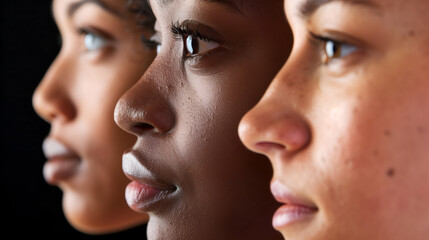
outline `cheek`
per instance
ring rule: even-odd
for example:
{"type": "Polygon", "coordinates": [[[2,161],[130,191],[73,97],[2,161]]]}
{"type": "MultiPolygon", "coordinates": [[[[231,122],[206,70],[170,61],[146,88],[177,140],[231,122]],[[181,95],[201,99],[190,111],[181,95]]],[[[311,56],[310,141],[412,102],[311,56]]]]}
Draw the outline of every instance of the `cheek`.
{"type": "Polygon", "coordinates": [[[429,195],[421,189],[427,189],[424,183],[429,182],[429,177],[426,171],[429,167],[429,163],[427,159],[429,142],[425,132],[429,124],[424,124],[425,120],[429,118],[408,95],[403,97],[408,101],[398,101],[398,97],[392,98],[363,99],[334,106],[322,115],[319,129],[324,129],[314,134],[314,142],[318,153],[313,156],[319,172],[322,186],[319,182],[319,193],[326,198],[327,217],[336,222],[343,222],[348,229],[357,223],[361,227],[372,229],[377,226],[384,227],[388,224],[407,224],[407,220],[401,217],[405,212],[409,215],[421,219],[422,214],[417,209],[429,200],[429,195]],[[355,224],[346,224],[352,218],[355,224]]]}
{"type": "Polygon", "coordinates": [[[110,118],[110,108],[103,113],[103,107],[97,111],[93,111],[92,115],[87,114],[84,121],[82,118],[79,139],[80,148],[82,151],[82,155],[84,163],[82,166],[82,182],[85,182],[85,189],[93,195],[100,198],[110,198],[105,204],[122,199],[124,189],[128,180],[123,173],[122,168],[122,155],[125,150],[130,148],[136,140],[134,136],[128,134],[121,130],[110,118]]]}
{"type": "Polygon", "coordinates": [[[135,138],[121,130],[114,121],[114,109],[117,102],[120,97],[137,79],[134,72],[127,73],[119,71],[111,71],[97,72],[91,74],[98,76],[95,78],[81,78],[77,87],[80,89],[78,99],[78,117],[80,137],[79,143],[84,150],[87,160],[97,161],[97,164],[103,164],[107,167],[112,164],[105,164],[110,159],[115,158],[111,161],[120,162],[121,153],[131,146],[135,138]]]}
{"type": "MultiPolygon", "coordinates": [[[[200,172],[207,168],[210,174],[225,172],[225,164],[221,164],[222,159],[236,163],[241,163],[241,159],[246,159],[247,155],[239,155],[248,152],[244,147],[239,140],[237,129],[239,121],[248,109],[255,104],[262,95],[264,87],[254,87],[262,81],[253,81],[250,75],[242,71],[234,71],[232,66],[229,71],[209,76],[201,76],[188,74],[187,80],[180,84],[179,90],[172,101],[175,105],[176,117],[176,123],[175,132],[177,140],[175,142],[180,155],[189,162],[193,159],[193,168],[198,169],[196,172],[200,172]],[[245,93],[242,90],[247,89],[245,93]]],[[[231,166],[234,165],[229,162],[227,164],[231,166]]]]}

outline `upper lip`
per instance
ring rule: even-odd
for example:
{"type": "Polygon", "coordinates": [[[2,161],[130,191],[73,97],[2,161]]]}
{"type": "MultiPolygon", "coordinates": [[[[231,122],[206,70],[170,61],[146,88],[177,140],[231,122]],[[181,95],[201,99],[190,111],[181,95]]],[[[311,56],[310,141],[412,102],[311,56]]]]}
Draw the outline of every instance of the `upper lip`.
{"type": "Polygon", "coordinates": [[[150,169],[144,165],[144,161],[140,159],[134,151],[130,151],[123,154],[122,163],[122,167],[125,174],[130,180],[138,182],[152,187],[161,190],[168,190],[172,191],[176,190],[176,186],[168,183],[164,180],[158,176],[150,169]]]}
{"type": "Polygon", "coordinates": [[[275,180],[271,184],[270,188],[273,195],[276,200],[281,203],[288,204],[296,206],[301,207],[311,208],[317,210],[317,206],[313,203],[305,198],[299,196],[295,194],[285,185],[279,181],[275,180]]]}
{"type": "Polygon", "coordinates": [[[42,146],[43,152],[46,158],[48,159],[56,157],[78,157],[78,155],[72,150],[63,143],[60,141],[52,137],[47,137],[43,142],[42,146]]]}

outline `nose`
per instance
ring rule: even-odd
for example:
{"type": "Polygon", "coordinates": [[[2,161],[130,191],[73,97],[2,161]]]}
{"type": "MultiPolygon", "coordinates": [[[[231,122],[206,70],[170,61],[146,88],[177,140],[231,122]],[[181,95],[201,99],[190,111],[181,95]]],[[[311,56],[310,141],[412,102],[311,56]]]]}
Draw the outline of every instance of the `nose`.
{"type": "Polygon", "coordinates": [[[265,155],[271,158],[278,154],[282,154],[282,156],[290,156],[302,150],[309,144],[311,137],[309,127],[304,118],[300,114],[296,107],[292,107],[295,103],[293,90],[287,91],[287,89],[281,88],[284,83],[282,79],[275,79],[259,103],[242,118],[239,127],[239,135],[242,142],[251,150],[265,155]]]}
{"type": "Polygon", "coordinates": [[[56,119],[64,121],[68,121],[75,118],[77,112],[70,95],[70,78],[72,78],[72,67],[68,63],[57,57],[48,70],[43,79],[35,91],[32,99],[33,107],[40,117],[51,123],[56,119]]]}
{"type": "Polygon", "coordinates": [[[115,108],[114,118],[117,125],[126,131],[137,136],[140,136],[145,133],[150,132],[160,134],[164,134],[170,132],[173,128],[175,124],[175,118],[171,107],[168,100],[169,94],[168,92],[161,90],[164,88],[160,87],[163,81],[158,81],[155,73],[149,68],[140,80],[120,98],[115,108]]]}

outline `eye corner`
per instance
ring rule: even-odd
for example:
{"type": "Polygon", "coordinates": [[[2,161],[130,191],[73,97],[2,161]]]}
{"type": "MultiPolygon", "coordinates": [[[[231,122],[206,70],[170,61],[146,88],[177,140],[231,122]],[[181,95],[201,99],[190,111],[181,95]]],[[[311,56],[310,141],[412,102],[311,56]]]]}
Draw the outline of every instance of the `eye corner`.
{"type": "Polygon", "coordinates": [[[323,52],[322,57],[322,64],[328,64],[332,61],[342,60],[357,52],[357,51],[361,49],[358,44],[355,44],[356,41],[350,40],[342,40],[345,38],[327,36],[319,35],[312,32],[309,32],[311,42],[315,45],[320,47],[321,51],[323,52]]]}
{"type": "Polygon", "coordinates": [[[156,34],[153,34],[150,38],[146,37],[143,33],[142,35],[141,33],[140,38],[141,41],[147,49],[153,50],[157,50],[157,53],[159,53],[158,49],[161,44],[156,38],[156,34]]]}
{"type": "Polygon", "coordinates": [[[82,36],[82,44],[86,52],[92,52],[100,50],[112,45],[113,39],[114,38],[110,36],[112,35],[107,34],[104,32],[91,27],[78,27],[76,28],[78,36],[82,36]]]}

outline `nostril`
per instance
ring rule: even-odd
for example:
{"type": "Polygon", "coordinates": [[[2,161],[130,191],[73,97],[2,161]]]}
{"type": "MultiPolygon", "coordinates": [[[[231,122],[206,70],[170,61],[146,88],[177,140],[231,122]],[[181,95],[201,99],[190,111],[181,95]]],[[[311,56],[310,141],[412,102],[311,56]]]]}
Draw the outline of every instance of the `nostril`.
{"type": "Polygon", "coordinates": [[[71,120],[75,118],[77,114],[77,110],[75,105],[73,101],[68,94],[60,89],[55,89],[51,86],[41,84],[37,89],[34,94],[32,100],[33,107],[39,116],[45,120],[51,123],[55,119],[59,119],[62,121],[67,121],[71,120]]]}
{"type": "Polygon", "coordinates": [[[133,125],[132,130],[133,132],[140,133],[148,131],[153,129],[155,128],[151,125],[147,123],[142,122],[138,122],[133,125]]]}
{"type": "Polygon", "coordinates": [[[116,105],[114,116],[116,124],[126,131],[137,136],[149,133],[162,134],[168,133],[173,127],[175,123],[174,111],[170,105],[170,101],[161,94],[155,89],[153,89],[152,81],[140,81],[130,89],[121,97],[116,105]]]}
{"type": "Polygon", "coordinates": [[[260,152],[268,152],[274,150],[279,150],[281,151],[286,149],[286,147],[284,145],[272,142],[259,142],[255,144],[254,149],[260,152]]]}

